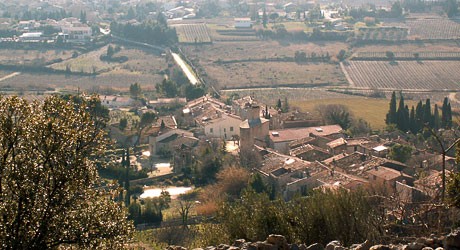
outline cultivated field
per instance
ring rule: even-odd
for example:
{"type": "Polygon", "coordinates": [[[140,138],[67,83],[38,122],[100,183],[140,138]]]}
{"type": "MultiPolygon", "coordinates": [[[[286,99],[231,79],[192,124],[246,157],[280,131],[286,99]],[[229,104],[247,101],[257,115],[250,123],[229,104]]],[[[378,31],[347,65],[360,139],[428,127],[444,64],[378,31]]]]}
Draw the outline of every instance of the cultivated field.
{"type": "Polygon", "coordinates": [[[421,62],[413,61],[399,61],[396,63],[391,63],[387,61],[350,61],[342,64],[346,74],[349,76],[351,87],[375,89],[432,90],[460,90],[460,61],[425,61],[421,62]]]}
{"type": "Polygon", "coordinates": [[[393,45],[374,45],[358,46],[353,48],[353,52],[382,52],[391,51],[395,53],[400,52],[409,53],[413,53],[434,52],[432,51],[441,52],[460,52],[460,48],[456,42],[449,41],[435,42],[424,42],[420,41],[419,43],[409,43],[393,45]]]}
{"type": "MultiPolygon", "coordinates": [[[[342,104],[348,107],[351,112],[355,117],[363,119],[370,123],[372,130],[382,129],[386,126],[385,121],[386,114],[389,108],[389,100],[385,99],[363,98],[341,98],[337,99],[332,99],[311,100],[303,101],[291,101],[291,106],[299,107],[299,109],[305,112],[316,112],[316,105],[338,104],[342,104]]],[[[415,101],[406,101],[405,103],[410,107],[415,105],[418,103],[415,101]]]]}
{"type": "MultiPolygon", "coordinates": [[[[431,51],[429,52],[426,51],[422,52],[394,52],[394,57],[399,59],[410,60],[415,60],[418,58],[434,60],[435,59],[443,59],[456,60],[460,59],[460,52],[445,52],[431,51]]],[[[353,59],[357,60],[364,59],[387,59],[387,52],[357,52],[353,55],[353,59]]]]}
{"type": "Polygon", "coordinates": [[[33,65],[31,64],[39,65],[43,65],[57,59],[67,60],[67,59],[71,58],[73,51],[69,50],[29,50],[17,49],[19,50],[13,49],[0,49],[0,64],[20,64],[33,65]]]}
{"type": "MultiPolygon", "coordinates": [[[[72,58],[63,62],[51,65],[52,68],[65,70],[68,64],[73,72],[82,72],[93,73],[94,69],[97,72],[105,72],[116,71],[120,69],[124,69],[131,72],[135,72],[147,74],[157,74],[161,71],[167,68],[166,60],[158,55],[154,53],[128,47],[122,47],[121,51],[115,54],[114,57],[119,57],[126,56],[129,60],[123,63],[101,61],[99,56],[107,54],[107,45],[98,50],[80,55],[76,58],[72,58]]],[[[116,46],[112,44],[112,48],[116,46]]]]}
{"type": "Polygon", "coordinates": [[[172,26],[176,29],[176,30],[178,37],[178,41],[181,43],[211,43],[211,38],[207,27],[204,23],[202,24],[181,24],[172,26]]]}
{"type": "Polygon", "coordinates": [[[218,59],[225,60],[238,60],[251,58],[254,59],[272,58],[279,57],[294,57],[296,51],[302,51],[308,54],[314,52],[317,54],[324,54],[328,53],[332,56],[336,56],[341,49],[347,49],[348,45],[346,43],[336,42],[326,42],[297,44],[283,44],[273,41],[259,41],[257,42],[241,42],[237,43],[227,42],[221,42],[210,45],[203,45],[198,47],[192,46],[183,46],[184,52],[192,58],[196,58],[207,63],[217,61],[218,59]]]}
{"type": "Polygon", "coordinates": [[[211,45],[193,46],[183,46],[183,50],[192,61],[203,71],[201,74],[210,82],[221,88],[234,88],[262,86],[291,85],[304,85],[345,84],[346,80],[340,69],[337,65],[326,63],[315,63],[297,64],[293,62],[284,62],[262,61],[266,59],[283,58],[293,58],[296,51],[303,51],[309,55],[313,52],[318,55],[325,55],[328,53],[332,56],[336,55],[341,49],[346,49],[346,43],[319,43],[293,44],[283,45],[276,42],[264,41],[257,42],[242,42],[238,43],[224,42],[215,43],[211,45]],[[231,61],[248,60],[247,62],[235,62],[222,64],[218,61],[231,61]]]}
{"type": "Polygon", "coordinates": [[[210,35],[214,41],[225,42],[246,42],[257,41],[261,40],[256,36],[254,29],[235,29],[233,26],[233,22],[229,24],[207,24],[208,30],[210,33],[210,35]]]}
{"type": "Polygon", "coordinates": [[[416,19],[414,20],[407,20],[405,24],[409,27],[410,31],[409,34],[411,38],[415,38],[432,40],[443,39],[460,39],[460,20],[444,19],[416,19]]]}
{"type": "MultiPolygon", "coordinates": [[[[222,90],[223,95],[228,96],[233,94],[237,94],[241,97],[250,95],[256,97],[254,98],[258,100],[269,105],[275,106],[278,99],[284,100],[284,98],[287,98],[289,103],[295,100],[300,101],[314,100],[335,99],[342,99],[359,98],[363,97],[357,96],[349,95],[327,91],[325,89],[315,88],[288,88],[280,87],[278,88],[258,88],[250,89],[228,90],[222,90]]],[[[294,106],[290,105],[292,107],[296,107],[294,106]]]]}
{"type": "Polygon", "coordinates": [[[81,90],[92,90],[101,88],[104,89],[109,88],[119,92],[121,90],[128,91],[130,84],[137,82],[141,85],[143,89],[148,89],[152,90],[155,88],[155,84],[162,80],[162,76],[160,75],[143,74],[124,70],[117,70],[109,73],[105,73],[94,77],[90,76],[80,77],[82,76],[70,76],[50,74],[37,74],[23,73],[14,77],[4,80],[0,82],[0,88],[29,89],[44,90],[48,88],[76,90],[78,88],[81,90]]]}
{"type": "Polygon", "coordinates": [[[111,63],[100,60],[100,56],[106,54],[108,46],[104,46],[98,50],[89,52],[90,53],[82,54],[75,58],[71,58],[62,62],[51,65],[50,67],[55,69],[64,70],[69,66],[72,72],[83,72],[90,73],[113,69],[119,63],[111,63]]]}
{"type": "Polygon", "coordinates": [[[232,63],[220,65],[216,63],[207,66],[206,71],[209,78],[216,80],[217,86],[223,89],[230,88],[259,87],[265,86],[266,87],[296,85],[320,85],[345,84],[346,80],[338,65],[322,63],[315,63],[299,64],[292,62],[246,62],[244,63],[232,63]]]}
{"type": "MultiPolygon", "coordinates": [[[[110,88],[116,91],[129,89],[130,84],[137,82],[145,89],[153,90],[156,84],[162,81],[165,69],[167,69],[167,63],[165,58],[151,52],[129,48],[124,48],[119,52],[115,54],[116,57],[123,56],[128,57],[128,61],[123,63],[109,63],[100,60],[99,56],[107,52],[107,46],[98,50],[81,55],[76,58],[71,58],[71,52],[64,53],[64,55],[69,54],[69,59],[61,63],[51,65],[51,67],[58,69],[65,69],[66,65],[70,66],[72,71],[81,72],[93,72],[95,69],[99,74],[95,76],[69,76],[53,74],[40,74],[22,73],[9,78],[2,78],[12,72],[0,72],[0,88],[29,89],[43,90],[51,88],[60,89],[70,89],[74,90],[78,88],[82,90],[92,90],[100,88],[110,88]]],[[[63,55],[60,52],[59,56],[63,55]]]]}

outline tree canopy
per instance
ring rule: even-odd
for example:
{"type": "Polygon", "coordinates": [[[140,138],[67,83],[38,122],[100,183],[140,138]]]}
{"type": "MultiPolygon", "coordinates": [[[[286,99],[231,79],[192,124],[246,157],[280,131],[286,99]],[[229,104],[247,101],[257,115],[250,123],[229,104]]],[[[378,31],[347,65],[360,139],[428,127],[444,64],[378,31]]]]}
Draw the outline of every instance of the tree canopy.
{"type": "Polygon", "coordinates": [[[79,104],[59,97],[49,97],[43,102],[28,102],[17,97],[0,97],[0,242],[3,249],[45,249],[69,246],[76,246],[84,248],[101,248],[116,249],[123,248],[132,231],[132,225],[126,219],[126,213],[122,205],[112,201],[108,192],[110,188],[99,182],[95,159],[103,152],[104,146],[103,131],[89,111],[86,100],[79,104]]]}

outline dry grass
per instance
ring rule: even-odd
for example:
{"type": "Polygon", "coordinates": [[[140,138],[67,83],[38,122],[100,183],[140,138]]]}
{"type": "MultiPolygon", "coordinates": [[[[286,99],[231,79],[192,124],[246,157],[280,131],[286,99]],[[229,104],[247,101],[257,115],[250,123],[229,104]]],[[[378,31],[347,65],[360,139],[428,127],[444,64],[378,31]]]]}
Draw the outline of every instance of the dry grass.
{"type": "Polygon", "coordinates": [[[71,58],[73,51],[69,50],[27,50],[17,49],[19,50],[13,49],[0,49],[0,63],[5,64],[31,64],[35,62],[43,64],[51,61],[55,59],[59,59],[60,58],[64,60],[71,58]]]}
{"type": "Polygon", "coordinates": [[[234,93],[238,94],[241,97],[251,95],[255,97],[255,99],[265,104],[275,106],[278,99],[284,100],[284,98],[287,98],[289,103],[292,101],[322,100],[327,99],[339,99],[358,98],[362,97],[326,91],[325,89],[315,88],[278,88],[262,89],[256,88],[258,89],[231,90],[225,90],[221,92],[226,96],[230,96],[234,93]]]}
{"type": "Polygon", "coordinates": [[[210,45],[203,45],[198,47],[192,46],[184,46],[184,51],[192,58],[197,58],[201,61],[199,62],[207,64],[219,60],[238,60],[251,58],[253,59],[258,58],[258,59],[278,57],[294,57],[296,51],[303,51],[310,55],[313,51],[317,54],[324,54],[328,53],[332,56],[336,56],[341,49],[347,49],[348,44],[339,42],[328,42],[296,44],[283,44],[273,41],[259,41],[257,42],[240,42],[236,43],[228,42],[221,42],[210,45]]]}
{"type": "MultiPolygon", "coordinates": [[[[354,116],[358,118],[362,118],[370,123],[371,127],[375,130],[379,129],[383,129],[386,125],[384,120],[388,111],[389,107],[389,100],[385,99],[363,98],[343,98],[339,99],[327,99],[307,101],[291,101],[291,106],[299,107],[301,111],[310,112],[316,112],[315,108],[317,105],[322,104],[326,105],[329,104],[342,104],[348,107],[351,112],[354,116]]],[[[418,103],[415,101],[406,101],[405,103],[410,107],[418,103]]]]}
{"type": "Polygon", "coordinates": [[[110,69],[115,67],[119,63],[110,63],[100,60],[99,56],[106,54],[108,46],[104,46],[98,50],[89,52],[90,53],[82,54],[75,58],[71,58],[60,63],[53,64],[51,67],[55,69],[65,70],[68,65],[73,72],[83,72],[92,73],[93,71],[98,72],[104,70],[110,69]]]}
{"type": "Polygon", "coordinates": [[[79,88],[82,90],[91,90],[99,88],[110,88],[121,91],[128,91],[130,84],[137,82],[140,84],[144,90],[152,90],[155,88],[155,84],[161,81],[162,77],[161,75],[152,75],[148,74],[134,73],[124,70],[107,73],[94,77],[90,76],[73,76],[67,77],[63,75],[45,74],[37,74],[23,73],[19,75],[0,82],[0,88],[8,86],[20,89],[26,89],[30,88],[35,89],[43,89],[49,87],[53,88],[75,90],[79,88]]]}
{"type": "Polygon", "coordinates": [[[397,52],[430,52],[434,51],[441,52],[460,52],[460,48],[456,42],[447,41],[445,42],[438,42],[434,43],[428,42],[421,42],[417,44],[415,43],[406,44],[390,45],[370,45],[354,47],[352,52],[384,52],[388,51],[397,52]]]}
{"type": "Polygon", "coordinates": [[[415,90],[440,90],[445,89],[452,90],[456,90],[460,89],[459,81],[460,77],[460,73],[458,70],[460,67],[460,62],[456,61],[425,61],[421,62],[413,61],[399,61],[396,63],[392,63],[385,61],[349,61],[344,68],[348,73],[355,87],[362,88],[374,88],[392,90],[396,89],[415,90]]]}
{"type": "MultiPolygon", "coordinates": [[[[167,68],[166,59],[154,53],[137,49],[126,47],[122,47],[121,51],[115,54],[115,57],[127,56],[128,61],[123,63],[101,61],[99,56],[106,54],[108,46],[104,46],[98,50],[90,52],[68,60],[52,65],[53,68],[64,70],[68,64],[73,72],[85,72],[92,73],[94,69],[98,72],[110,70],[125,69],[132,72],[137,72],[151,74],[156,74],[167,68]]],[[[112,47],[117,46],[112,44],[112,47]]]]}
{"type": "MultiPolygon", "coordinates": [[[[153,90],[156,84],[162,81],[163,77],[162,73],[167,67],[167,63],[165,58],[151,52],[127,47],[122,49],[116,56],[126,56],[130,59],[124,63],[108,63],[100,60],[99,56],[107,52],[107,46],[98,50],[81,55],[76,58],[71,58],[61,63],[52,65],[53,68],[65,69],[66,65],[70,65],[73,71],[77,71],[92,72],[94,66],[99,71],[106,68],[108,72],[102,73],[96,76],[70,76],[50,74],[37,74],[25,73],[5,80],[0,82],[0,87],[9,86],[21,89],[25,89],[29,88],[38,89],[47,88],[70,89],[74,90],[78,88],[82,90],[92,90],[96,88],[112,88],[116,90],[125,91],[129,89],[130,84],[137,82],[141,85],[144,90],[153,90]]],[[[65,55],[71,56],[71,52],[66,51],[65,55]]],[[[4,75],[2,70],[0,76],[4,75]]]]}
{"type": "Polygon", "coordinates": [[[285,45],[272,41],[261,41],[259,42],[246,42],[232,43],[226,42],[200,46],[184,46],[184,51],[192,60],[197,61],[200,66],[204,69],[209,78],[216,81],[216,85],[222,88],[233,88],[253,86],[299,85],[324,84],[342,84],[346,83],[345,78],[339,68],[332,64],[320,64],[310,63],[301,65],[289,62],[254,62],[225,64],[221,65],[216,63],[219,59],[224,61],[233,60],[261,59],[270,58],[294,57],[296,51],[303,51],[310,55],[313,52],[319,55],[328,53],[332,56],[336,55],[340,50],[346,48],[347,44],[334,42],[330,43],[319,43],[291,44],[285,45]]]}
{"type": "Polygon", "coordinates": [[[340,69],[337,65],[322,63],[297,64],[293,62],[243,62],[245,63],[220,64],[209,64],[206,70],[209,77],[216,80],[219,87],[223,89],[228,88],[253,87],[258,87],[265,86],[265,87],[293,85],[314,85],[345,84],[346,80],[340,69]]]}

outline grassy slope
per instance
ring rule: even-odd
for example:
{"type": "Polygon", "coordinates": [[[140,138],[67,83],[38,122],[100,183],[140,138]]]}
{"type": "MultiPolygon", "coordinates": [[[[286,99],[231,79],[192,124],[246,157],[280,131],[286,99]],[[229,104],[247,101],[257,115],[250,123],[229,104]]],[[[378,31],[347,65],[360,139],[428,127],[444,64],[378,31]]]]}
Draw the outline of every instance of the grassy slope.
{"type": "MultiPolygon", "coordinates": [[[[307,101],[291,101],[291,106],[295,107],[299,107],[302,111],[306,111],[310,112],[315,111],[315,106],[322,104],[326,105],[329,104],[342,104],[348,107],[355,117],[362,118],[369,122],[373,130],[381,129],[385,127],[385,120],[384,120],[389,108],[389,100],[384,99],[364,98],[344,98],[342,99],[327,99],[307,101]]],[[[409,110],[412,106],[417,104],[415,101],[406,101],[405,104],[409,106],[409,110]]]]}

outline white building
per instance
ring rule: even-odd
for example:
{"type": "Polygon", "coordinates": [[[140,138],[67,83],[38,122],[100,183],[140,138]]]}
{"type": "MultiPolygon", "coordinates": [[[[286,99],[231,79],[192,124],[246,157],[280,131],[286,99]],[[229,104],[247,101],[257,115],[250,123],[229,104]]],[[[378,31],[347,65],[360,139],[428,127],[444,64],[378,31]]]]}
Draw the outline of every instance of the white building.
{"type": "Polygon", "coordinates": [[[65,26],[61,27],[62,31],[62,33],[66,36],[69,41],[82,42],[86,42],[91,40],[92,36],[92,31],[91,27],[85,26],[81,25],[83,26],[65,26]]]}
{"type": "Polygon", "coordinates": [[[24,42],[38,42],[44,39],[42,37],[43,33],[41,32],[29,32],[27,33],[23,33],[23,34],[19,36],[19,41],[24,42]]]}
{"type": "Polygon", "coordinates": [[[232,137],[236,135],[240,136],[240,131],[239,127],[242,121],[240,118],[234,115],[223,113],[220,117],[213,119],[208,120],[206,117],[203,117],[201,123],[204,129],[205,135],[208,137],[217,137],[228,140],[232,138],[232,137]]]}
{"type": "Polygon", "coordinates": [[[252,22],[250,18],[235,18],[234,21],[234,27],[237,28],[251,28],[252,26],[252,22]]]}

